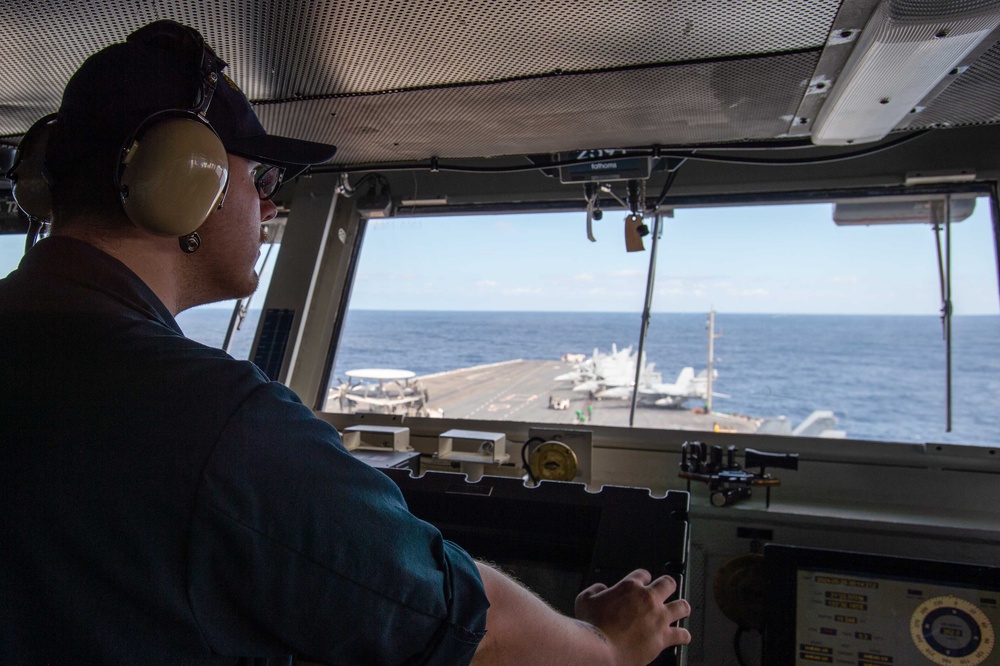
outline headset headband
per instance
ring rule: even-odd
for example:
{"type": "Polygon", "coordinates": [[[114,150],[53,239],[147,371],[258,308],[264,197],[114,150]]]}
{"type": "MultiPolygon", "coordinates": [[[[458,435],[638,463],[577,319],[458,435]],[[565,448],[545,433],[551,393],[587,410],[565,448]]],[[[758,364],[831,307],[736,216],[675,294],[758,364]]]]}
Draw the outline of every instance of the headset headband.
{"type": "MultiPolygon", "coordinates": [[[[218,68],[217,64],[219,60],[212,49],[202,39],[202,56],[199,65],[201,85],[195,102],[194,111],[204,118],[212,101],[218,80],[218,68]]],[[[223,68],[226,63],[222,63],[223,68]]]]}

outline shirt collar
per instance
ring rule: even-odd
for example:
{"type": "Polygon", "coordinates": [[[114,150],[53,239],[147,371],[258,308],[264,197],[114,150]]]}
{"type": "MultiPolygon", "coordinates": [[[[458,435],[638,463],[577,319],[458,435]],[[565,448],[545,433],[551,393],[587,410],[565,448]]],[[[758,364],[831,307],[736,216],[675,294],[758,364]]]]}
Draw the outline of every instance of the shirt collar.
{"type": "Polygon", "coordinates": [[[124,263],[84,241],[64,236],[51,236],[40,241],[30,248],[20,262],[18,270],[28,272],[39,271],[56,276],[103,293],[125,306],[165,325],[182,335],[182,331],[167,308],[151,289],[131,270],[124,263]]]}

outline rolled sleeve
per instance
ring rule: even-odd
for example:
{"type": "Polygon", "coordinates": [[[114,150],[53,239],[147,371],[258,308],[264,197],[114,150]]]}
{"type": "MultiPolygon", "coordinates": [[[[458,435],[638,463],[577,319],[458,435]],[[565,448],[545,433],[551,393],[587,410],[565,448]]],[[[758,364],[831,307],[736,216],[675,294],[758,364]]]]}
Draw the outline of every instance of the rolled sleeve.
{"type": "Polygon", "coordinates": [[[192,608],[208,646],[222,654],[262,656],[288,654],[331,663],[399,664],[468,664],[485,632],[488,603],[476,565],[462,549],[443,539],[436,528],[410,515],[400,492],[390,479],[347,453],[333,427],[317,418],[281,384],[269,383],[252,392],[229,422],[207,464],[192,520],[189,553],[189,592],[192,608]]]}

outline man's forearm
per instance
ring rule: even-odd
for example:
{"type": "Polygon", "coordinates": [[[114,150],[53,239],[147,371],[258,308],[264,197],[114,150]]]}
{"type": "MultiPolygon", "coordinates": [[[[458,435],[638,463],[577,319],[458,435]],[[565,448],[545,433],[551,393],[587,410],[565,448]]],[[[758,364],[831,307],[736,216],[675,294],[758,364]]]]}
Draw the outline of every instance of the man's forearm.
{"type": "Polygon", "coordinates": [[[476,666],[520,665],[533,663],[558,665],[615,664],[615,653],[604,634],[595,626],[560,614],[531,592],[508,577],[487,565],[477,562],[491,606],[487,618],[487,634],[481,643],[473,661],[476,666]]]}

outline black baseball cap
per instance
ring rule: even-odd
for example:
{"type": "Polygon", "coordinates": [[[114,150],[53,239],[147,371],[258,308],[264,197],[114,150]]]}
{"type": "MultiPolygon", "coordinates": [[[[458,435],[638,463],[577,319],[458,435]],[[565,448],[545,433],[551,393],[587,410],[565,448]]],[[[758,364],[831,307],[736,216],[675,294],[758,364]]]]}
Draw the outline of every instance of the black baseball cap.
{"type": "Polygon", "coordinates": [[[200,111],[209,100],[205,116],[228,152],[253,160],[284,167],[286,180],[296,176],[309,166],[330,160],[336,152],[336,146],[267,134],[246,96],[224,72],[227,64],[215,54],[196,30],[171,20],[160,20],[142,27],[128,36],[125,42],[110,45],[88,58],[72,77],[65,88],[58,120],[74,132],[84,134],[89,141],[122,146],[150,116],[167,110],[200,111]],[[214,92],[207,83],[210,78],[214,84],[214,92]]]}

